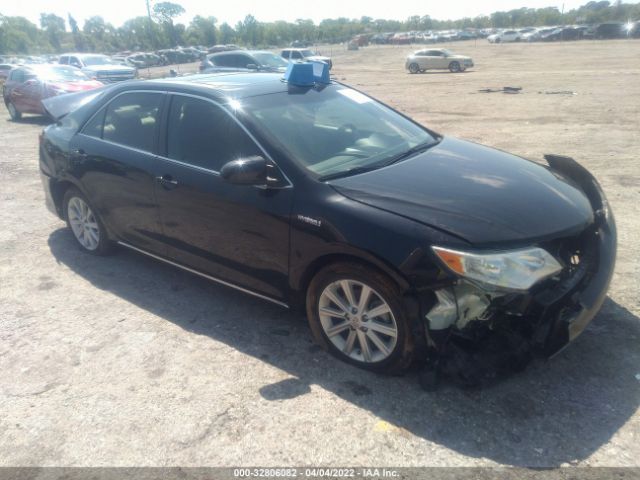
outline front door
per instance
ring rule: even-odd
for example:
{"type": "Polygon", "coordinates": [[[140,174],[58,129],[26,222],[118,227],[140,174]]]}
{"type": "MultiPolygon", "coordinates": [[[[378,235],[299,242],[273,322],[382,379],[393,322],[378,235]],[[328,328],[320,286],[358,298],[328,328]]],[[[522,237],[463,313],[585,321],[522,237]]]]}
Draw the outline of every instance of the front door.
{"type": "Polygon", "coordinates": [[[161,214],[164,233],[170,256],[178,262],[217,278],[267,296],[281,300],[286,298],[288,271],[289,237],[289,218],[294,192],[290,186],[278,189],[233,185],[222,179],[218,173],[225,163],[242,157],[265,154],[229,112],[209,100],[175,94],[171,99],[163,141],[164,157],[158,162],[156,196],[161,214]]]}

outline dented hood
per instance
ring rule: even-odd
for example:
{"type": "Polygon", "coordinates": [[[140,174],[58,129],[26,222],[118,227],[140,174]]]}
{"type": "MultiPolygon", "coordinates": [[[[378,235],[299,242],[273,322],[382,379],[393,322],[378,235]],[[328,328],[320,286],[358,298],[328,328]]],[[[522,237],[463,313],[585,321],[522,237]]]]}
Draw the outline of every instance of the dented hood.
{"type": "Polygon", "coordinates": [[[528,242],[566,235],[582,230],[593,221],[593,211],[585,194],[570,180],[541,165],[507,153],[472,143],[445,137],[438,145],[419,155],[375,171],[331,181],[331,185],[343,195],[356,201],[397,214],[450,233],[478,246],[528,242]]]}

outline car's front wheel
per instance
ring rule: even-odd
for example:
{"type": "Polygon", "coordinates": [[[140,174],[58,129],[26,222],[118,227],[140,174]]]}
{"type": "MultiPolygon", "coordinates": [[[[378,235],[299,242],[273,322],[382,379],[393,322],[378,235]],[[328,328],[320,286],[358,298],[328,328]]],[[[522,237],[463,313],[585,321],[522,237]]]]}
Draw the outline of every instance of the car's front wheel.
{"type": "Polygon", "coordinates": [[[457,73],[461,71],[461,66],[459,62],[455,61],[454,61],[449,64],[449,70],[453,73],[457,73]]]}
{"type": "Polygon", "coordinates": [[[17,121],[21,119],[22,117],[22,113],[16,109],[15,105],[10,101],[6,103],[6,105],[11,118],[13,121],[17,121]]]}
{"type": "Polygon", "coordinates": [[[409,66],[409,72],[413,74],[417,74],[420,70],[420,68],[418,64],[416,63],[411,63],[409,66]]]}
{"type": "Polygon", "coordinates": [[[97,214],[96,214],[83,194],[75,188],[70,188],[65,192],[63,203],[65,217],[68,226],[81,249],[89,253],[97,255],[106,255],[111,249],[112,244],[108,237],[105,229],[97,214]]]}
{"type": "Polygon", "coordinates": [[[404,370],[411,363],[413,350],[413,340],[399,289],[393,281],[375,269],[355,263],[340,263],[330,265],[319,272],[312,281],[307,291],[307,316],[316,340],[338,358],[362,368],[375,371],[392,373],[404,370]]]}

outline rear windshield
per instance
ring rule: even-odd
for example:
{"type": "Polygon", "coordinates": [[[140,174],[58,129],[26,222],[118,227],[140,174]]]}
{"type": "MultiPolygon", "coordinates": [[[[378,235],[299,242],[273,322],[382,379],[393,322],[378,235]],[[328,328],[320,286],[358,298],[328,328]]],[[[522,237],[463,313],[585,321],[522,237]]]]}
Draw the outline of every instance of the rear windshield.
{"type": "Polygon", "coordinates": [[[113,60],[108,57],[100,55],[96,55],[94,56],[86,56],[82,57],[82,61],[83,61],[85,65],[89,66],[98,65],[112,65],[117,64],[113,60]]]}
{"type": "Polygon", "coordinates": [[[90,78],[77,68],[65,66],[53,66],[45,66],[37,68],[33,68],[34,73],[38,74],[38,77],[44,80],[55,81],[78,81],[87,80],[90,78]]]}

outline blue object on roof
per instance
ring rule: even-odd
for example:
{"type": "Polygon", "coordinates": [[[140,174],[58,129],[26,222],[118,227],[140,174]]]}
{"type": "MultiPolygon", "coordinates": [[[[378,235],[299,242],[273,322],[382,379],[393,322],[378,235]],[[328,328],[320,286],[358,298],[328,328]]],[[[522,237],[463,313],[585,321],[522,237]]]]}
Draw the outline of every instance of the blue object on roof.
{"type": "Polygon", "coordinates": [[[302,86],[313,86],[317,83],[330,84],[329,68],[328,64],[321,62],[291,62],[288,66],[284,76],[284,80],[291,85],[302,86]]]}
{"type": "Polygon", "coordinates": [[[325,62],[312,61],[315,82],[317,83],[330,84],[329,65],[325,62]]]}

